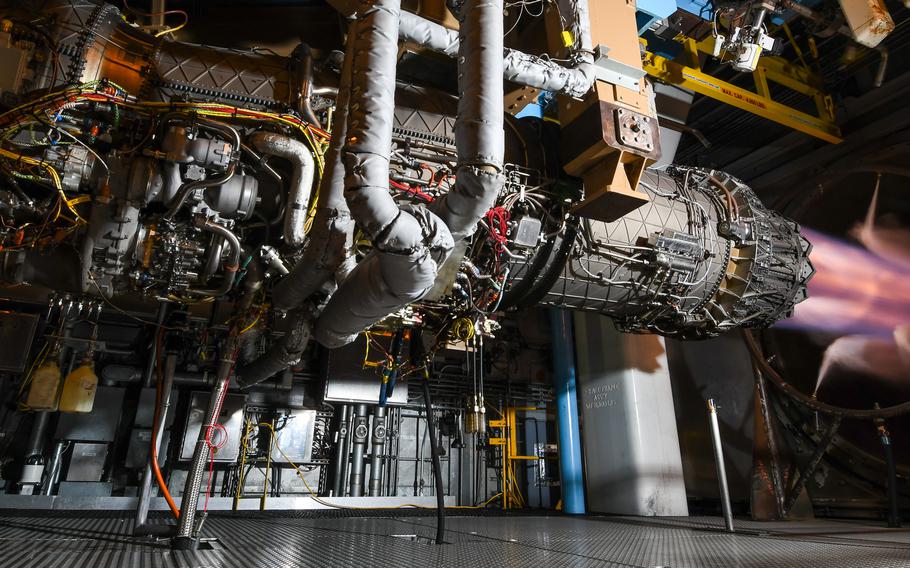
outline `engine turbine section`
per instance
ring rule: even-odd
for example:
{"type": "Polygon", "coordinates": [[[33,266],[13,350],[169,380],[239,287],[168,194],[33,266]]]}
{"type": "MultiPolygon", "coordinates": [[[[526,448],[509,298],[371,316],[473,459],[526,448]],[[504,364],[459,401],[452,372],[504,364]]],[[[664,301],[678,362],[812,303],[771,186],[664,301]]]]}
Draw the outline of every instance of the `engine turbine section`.
{"type": "Polygon", "coordinates": [[[613,222],[569,218],[563,231],[547,240],[530,259],[513,261],[513,277],[504,302],[514,306],[538,304],[603,313],[614,319],[620,329],[630,332],[653,332],[681,338],[706,338],[736,327],[764,327],[790,315],[794,304],[806,298],[806,285],[814,270],[808,258],[811,245],[799,232],[797,224],[766,208],[746,184],[721,172],[692,168],[676,167],[664,172],[646,171],[640,186],[651,202],[613,222]]]}

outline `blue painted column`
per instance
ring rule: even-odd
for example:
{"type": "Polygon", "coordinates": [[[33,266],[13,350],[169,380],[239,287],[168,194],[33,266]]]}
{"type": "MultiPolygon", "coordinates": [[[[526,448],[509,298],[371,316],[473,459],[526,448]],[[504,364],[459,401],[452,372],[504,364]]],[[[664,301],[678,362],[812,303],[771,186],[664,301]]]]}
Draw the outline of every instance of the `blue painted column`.
{"type": "Polygon", "coordinates": [[[570,312],[565,310],[549,309],[552,332],[554,361],[554,383],[556,394],[559,440],[559,458],[563,511],[569,514],[585,514],[585,499],[578,408],[577,401],[573,329],[570,312]]]}

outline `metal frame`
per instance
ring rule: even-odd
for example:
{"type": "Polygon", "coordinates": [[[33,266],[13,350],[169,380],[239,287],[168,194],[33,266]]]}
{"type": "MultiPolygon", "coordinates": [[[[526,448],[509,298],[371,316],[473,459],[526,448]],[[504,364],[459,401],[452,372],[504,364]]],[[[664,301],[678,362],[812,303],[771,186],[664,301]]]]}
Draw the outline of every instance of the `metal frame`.
{"type": "Polygon", "coordinates": [[[489,441],[490,445],[501,447],[502,453],[501,465],[502,493],[502,509],[522,508],[525,502],[518,486],[515,474],[513,461],[537,461],[541,458],[537,456],[518,455],[518,448],[517,432],[518,426],[517,412],[540,410],[536,407],[515,407],[509,406],[504,409],[500,419],[489,420],[489,427],[502,430],[500,437],[491,437],[489,441]],[[516,487],[511,487],[511,481],[516,482],[516,487]]]}
{"type": "Polygon", "coordinates": [[[708,75],[701,69],[700,60],[701,53],[711,55],[715,38],[709,37],[699,42],[691,38],[682,39],[683,52],[674,60],[647,51],[647,40],[639,39],[645,48],[643,66],[648,75],[659,80],[687,89],[828,142],[837,144],[842,141],[840,128],[836,124],[832,98],[824,92],[821,77],[805,68],[794,65],[781,58],[768,56],[762,57],[753,76],[756,86],[755,92],[708,75]],[[781,85],[813,99],[817,109],[817,117],[772,100],[769,82],[781,85]]]}

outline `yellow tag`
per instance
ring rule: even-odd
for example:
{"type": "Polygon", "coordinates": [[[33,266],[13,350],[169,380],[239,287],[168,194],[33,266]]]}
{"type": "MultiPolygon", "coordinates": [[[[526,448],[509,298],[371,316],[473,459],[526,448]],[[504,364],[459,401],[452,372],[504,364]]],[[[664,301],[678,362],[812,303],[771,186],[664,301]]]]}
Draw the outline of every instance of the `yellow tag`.
{"type": "Polygon", "coordinates": [[[575,42],[574,34],[571,31],[565,30],[561,32],[561,36],[565,47],[570,47],[574,46],[575,42]]]}
{"type": "Polygon", "coordinates": [[[67,200],[67,204],[71,206],[79,204],[85,202],[89,201],[93,198],[89,195],[84,194],[79,196],[72,199],[67,200]]]}

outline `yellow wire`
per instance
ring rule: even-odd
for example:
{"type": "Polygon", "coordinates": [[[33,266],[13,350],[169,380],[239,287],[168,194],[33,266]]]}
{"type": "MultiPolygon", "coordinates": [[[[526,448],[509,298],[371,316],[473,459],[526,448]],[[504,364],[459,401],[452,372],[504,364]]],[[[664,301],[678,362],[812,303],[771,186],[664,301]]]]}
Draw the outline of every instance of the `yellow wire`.
{"type": "Polygon", "coordinates": [[[49,351],[49,343],[45,343],[45,344],[36,356],[25,377],[20,385],[19,394],[21,395],[27,385],[28,386],[32,380],[34,371],[43,363],[47,356],[49,351]]]}
{"type": "Polygon", "coordinates": [[[256,317],[255,317],[251,323],[239,331],[238,335],[243,335],[255,326],[259,321],[264,310],[260,309],[257,313],[256,317]]]}
{"type": "Polygon", "coordinates": [[[0,148],[0,156],[19,162],[34,166],[39,167],[45,170],[51,179],[55,188],[58,192],[61,200],[75,217],[77,222],[86,223],[86,222],[73,207],[73,203],[66,197],[59,175],[51,165],[43,161],[19,154],[0,148]]]}
{"type": "Polygon", "coordinates": [[[169,33],[175,32],[183,28],[187,25],[187,21],[184,22],[174,27],[165,29],[159,32],[154,34],[154,37],[160,37],[169,33]]]}
{"type": "MultiPolygon", "coordinates": [[[[325,164],[325,143],[317,140],[311,126],[293,116],[262,111],[252,111],[246,115],[240,115],[222,110],[226,107],[237,110],[237,107],[216,103],[131,102],[126,100],[112,100],[114,104],[133,109],[153,109],[170,110],[176,107],[190,109],[204,116],[242,120],[271,120],[297,129],[306,141],[315,158],[319,177],[313,188],[304,229],[308,232],[314,220],[318,201],[320,182],[324,174],[325,164]]],[[[98,92],[91,90],[102,82],[98,80],[83,84],[75,88],[69,88],[45,95],[1,114],[0,120],[26,108],[35,107],[46,101],[54,102],[62,107],[76,101],[81,96],[98,92]],[[59,101],[60,96],[65,96],[65,100],[59,101]]],[[[44,169],[59,193],[62,201],[74,217],[77,224],[86,222],[73,207],[81,201],[74,202],[66,198],[59,175],[52,166],[42,161],[0,148],[0,156],[44,169]]],[[[172,32],[182,28],[185,22],[176,27],[161,31],[158,35],[172,32]]],[[[20,126],[23,120],[9,125],[6,129],[8,133],[20,126]]],[[[109,80],[106,84],[126,93],[127,91],[109,80]]]]}
{"type": "Polygon", "coordinates": [[[241,452],[241,459],[239,476],[237,488],[235,495],[235,500],[239,500],[242,495],[242,491],[245,481],[244,468],[246,460],[246,456],[248,451],[248,439],[252,425],[252,421],[248,418],[246,422],[241,452]]]}

